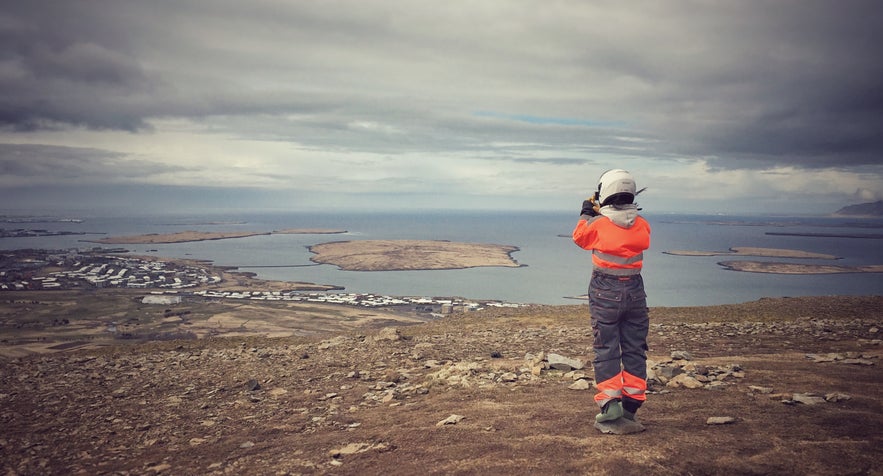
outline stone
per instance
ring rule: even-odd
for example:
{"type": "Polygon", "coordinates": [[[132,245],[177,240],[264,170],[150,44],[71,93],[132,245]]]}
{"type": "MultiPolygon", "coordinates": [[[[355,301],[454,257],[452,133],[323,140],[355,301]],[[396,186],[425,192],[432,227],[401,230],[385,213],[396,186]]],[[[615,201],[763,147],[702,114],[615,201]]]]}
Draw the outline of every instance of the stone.
{"type": "Polygon", "coordinates": [[[346,342],[346,338],[342,336],[338,336],[324,341],[323,341],[318,345],[318,349],[322,350],[326,350],[331,348],[342,344],[346,342]]]}
{"type": "Polygon", "coordinates": [[[753,385],[748,387],[750,391],[757,392],[763,394],[770,394],[775,390],[771,387],[755,386],[753,385]]]}
{"type": "Polygon", "coordinates": [[[812,405],[824,403],[826,398],[810,394],[793,394],[792,399],[794,402],[808,405],[812,405]]]}
{"type": "Polygon", "coordinates": [[[646,379],[648,382],[653,381],[659,381],[659,379],[656,373],[655,369],[651,368],[652,367],[648,364],[647,366],[646,373],[647,378],[646,379]]]}
{"type": "Polygon", "coordinates": [[[250,391],[256,391],[261,389],[261,387],[258,381],[254,379],[250,379],[252,380],[247,381],[245,385],[246,389],[250,391]]]}
{"type": "Polygon", "coordinates": [[[539,354],[535,355],[531,353],[526,353],[524,359],[531,365],[541,365],[545,360],[545,355],[542,351],[539,354]]]}
{"type": "Polygon", "coordinates": [[[720,416],[716,417],[709,417],[706,422],[707,425],[722,425],[727,424],[734,423],[738,420],[734,417],[726,416],[720,416]]]}
{"type": "Polygon", "coordinates": [[[631,434],[645,431],[645,427],[641,424],[635,421],[624,418],[619,418],[615,420],[602,422],[595,422],[594,427],[603,434],[615,434],[620,435],[631,434]]]}
{"type": "Polygon", "coordinates": [[[549,353],[547,359],[550,368],[567,371],[574,370],[579,370],[583,369],[585,364],[580,360],[566,357],[559,354],[549,353]]]}
{"type": "Polygon", "coordinates": [[[502,382],[514,382],[518,380],[518,375],[513,372],[507,372],[503,374],[502,374],[500,378],[501,383],[502,382]]]}
{"type": "Polygon", "coordinates": [[[685,351],[672,351],[671,354],[671,358],[674,360],[683,360],[688,361],[692,360],[692,356],[689,352],[685,351]]]}
{"type": "Polygon", "coordinates": [[[340,459],[344,456],[364,453],[369,451],[384,452],[394,449],[395,447],[383,442],[373,443],[366,443],[351,443],[341,448],[333,449],[328,452],[328,455],[336,460],[340,459]]]}
{"type": "Polygon", "coordinates": [[[668,387],[680,387],[692,389],[701,388],[705,385],[696,379],[686,374],[679,374],[670,380],[666,385],[668,387]]]}
{"type": "Polygon", "coordinates": [[[402,339],[401,333],[398,328],[394,327],[386,327],[381,329],[378,333],[374,338],[375,341],[384,341],[382,340],[391,341],[398,341],[402,339]]]}
{"type": "Polygon", "coordinates": [[[864,365],[869,366],[876,365],[874,361],[868,359],[858,358],[848,358],[840,361],[838,363],[850,365],[864,365]]]}
{"type": "Polygon", "coordinates": [[[153,466],[147,468],[147,471],[151,471],[156,473],[160,473],[170,469],[173,467],[169,464],[165,463],[153,466]]]}
{"type": "Polygon", "coordinates": [[[815,363],[819,363],[834,362],[838,360],[842,360],[846,357],[841,354],[833,353],[823,355],[815,354],[806,354],[806,358],[813,360],[815,363]]]}
{"type": "Polygon", "coordinates": [[[590,384],[588,380],[584,379],[579,379],[569,386],[568,388],[572,390],[587,390],[590,388],[590,384]]]}
{"type": "Polygon", "coordinates": [[[850,395],[838,392],[832,392],[834,393],[829,393],[825,395],[825,401],[830,402],[838,402],[852,399],[850,395]]]}
{"type": "Polygon", "coordinates": [[[655,369],[654,375],[661,380],[665,382],[671,379],[680,374],[684,374],[683,369],[676,365],[666,365],[658,365],[655,369]]]}
{"type": "Polygon", "coordinates": [[[436,426],[454,425],[465,419],[465,416],[453,414],[448,417],[438,422],[436,426]]]}
{"type": "Polygon", "coordinates": [[[339,458],[346,455],[351,455],[367,451],[368,448],[370,448],[370,444],[366,443],[351,443],[341,448],[335,449],[329,451],[329,455],[333,458],[339,458]]]}

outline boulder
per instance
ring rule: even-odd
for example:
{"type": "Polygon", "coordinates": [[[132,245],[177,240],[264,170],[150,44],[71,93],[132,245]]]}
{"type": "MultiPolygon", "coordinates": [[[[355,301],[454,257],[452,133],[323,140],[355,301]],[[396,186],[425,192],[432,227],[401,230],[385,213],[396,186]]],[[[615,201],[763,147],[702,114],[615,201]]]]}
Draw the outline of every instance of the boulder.
{"type": "Polygon", "coordinates": [[[566,357],[559,354],[549,353],[547,359],[550,368],[567,371],[574,370],[579,370],[583,369],[585,364],[580,360],[566,357]]]}

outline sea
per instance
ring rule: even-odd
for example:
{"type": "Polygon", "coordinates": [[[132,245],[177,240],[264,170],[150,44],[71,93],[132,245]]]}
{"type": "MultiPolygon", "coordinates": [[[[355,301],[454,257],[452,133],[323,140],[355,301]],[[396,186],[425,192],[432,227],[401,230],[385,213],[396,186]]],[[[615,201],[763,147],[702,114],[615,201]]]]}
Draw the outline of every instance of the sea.
{"type": "MultiPolygon", "coordinates": [[[[570,237],[578,218],[574,213],[462,211],[340,213],[260,211],[256,212],[129,216],[71,216],[72,221],[32,219],[27,223],[0,223],[0,228],[18,228],[88,233],[84,235],[0,238],[0,249],[64,249],[102,246],[85,241],[111,236],[178,232],[190,230],[267,232],[295,228],[347,230],[342,234],[272,234],[230,239],[172,244],[103,245],[107,247],[124,246],[131,254],[209,260],[217,265],[238,267],[263,279],[339,285],[347,292],[405,296],[447,297],[554,305],[583,303],[591,271],[591,254],[574,245],[570,237]],[[521,267],[483,267],[455,270],[399,271],[343,271],[332,265],[318,265],[310,261],[309,246],[330,241],[414,239],[514,245],[520,249],[511,255],[521,267]]],[[[717,263],[736,258],[721,256],[678,256],[665,253],[676,250],[725,251],[732,247],[782,248],[835,255],[839,260],[797,259],[791,260],[751,257],[741,259],[816,264],[883,265],[883,218],[646,214],[652,228],[651,247],[645,254],[643,274],[650,307],[697,306],[739,303],[770,297],[821,295],[880,295],[883,291],[883,273],[862,273],[807,275],[760,274],[727,270],[717,263]]]]}

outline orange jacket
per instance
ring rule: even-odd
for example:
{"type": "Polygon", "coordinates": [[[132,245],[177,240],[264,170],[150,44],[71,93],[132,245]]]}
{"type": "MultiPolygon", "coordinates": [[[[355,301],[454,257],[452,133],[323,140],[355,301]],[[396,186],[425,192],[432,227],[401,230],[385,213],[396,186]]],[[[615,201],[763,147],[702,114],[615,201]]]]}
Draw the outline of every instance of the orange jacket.
{"type": "Polygon", "coordinates": [[[642,267],[643,251],[649,248],[650,242],[650,225],[642,216],[636,216],[629,227],[627,223],[618,224],[605,216],[599,215],[591,218],[584,216],[579,220],[573,232],[572,236],[574,243],[584,249],[593,251],[592,259],[594,267],[602,272],[615,275],[631,275],[640,273],[642,267]]]}

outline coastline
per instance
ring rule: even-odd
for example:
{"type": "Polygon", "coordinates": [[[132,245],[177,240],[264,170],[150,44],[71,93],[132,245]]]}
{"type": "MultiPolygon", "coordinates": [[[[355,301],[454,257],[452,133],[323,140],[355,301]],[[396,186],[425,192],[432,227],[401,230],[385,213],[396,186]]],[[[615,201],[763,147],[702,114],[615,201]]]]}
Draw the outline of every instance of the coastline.
{"type": "Polygon", "coordinates": [[[161,234],[148,234],[110,237],[94,240],[81,240],[79,241],[103,244],[167,244],[192,242],[231,239],[278,234],[342,234],[348,232],[344,230],[322,229],[284,229],[270,232],[206,232],[190,230],[181,232],[161,234]]]}

